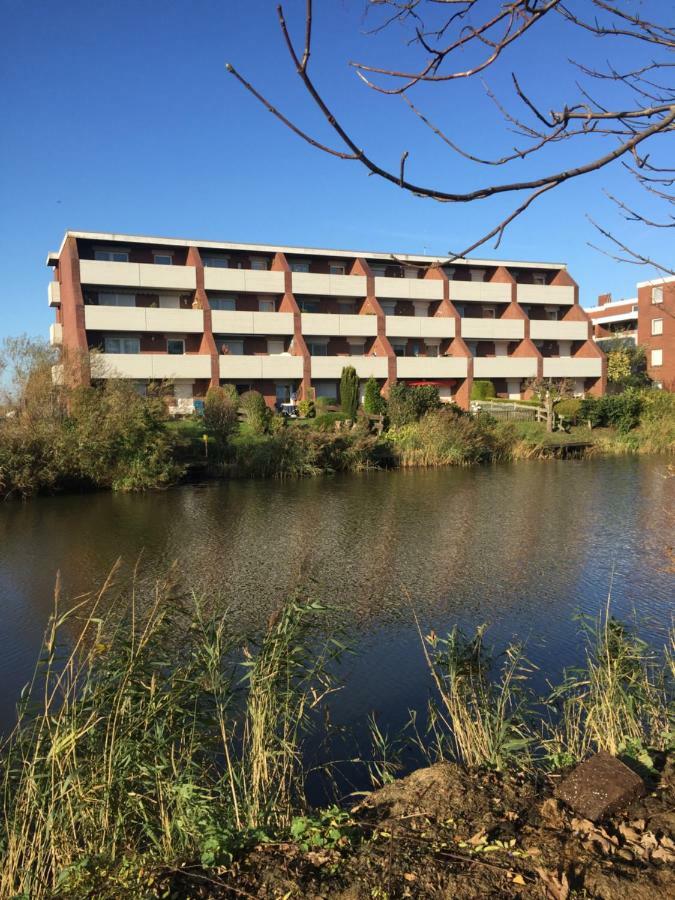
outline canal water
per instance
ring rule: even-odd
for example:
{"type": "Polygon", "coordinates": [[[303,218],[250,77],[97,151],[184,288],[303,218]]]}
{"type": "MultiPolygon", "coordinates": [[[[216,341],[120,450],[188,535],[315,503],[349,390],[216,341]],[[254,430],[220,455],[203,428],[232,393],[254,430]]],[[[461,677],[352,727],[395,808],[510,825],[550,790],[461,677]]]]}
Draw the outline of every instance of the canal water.
{"type": "Polygon", "coordinates": [[[382,724],[398,727],[410,708],[423,706],[429,687],[412,611],[424,627],[443,633],[457,623],[466,630],[488,622],[488,638],[500,645],[514,637],[528,641],[528,657],[551,677],[579,659],[581,649],[575,612],[595,613],[605,605],[611,588],[613,614],[636,622],[641,634],[661,645],[673,616],[673,579],[666,550],[672,545],[675,484],[664,459],[630,457],[579,461],[524,462],[475,468],[379,472],[293,481],[218,482],[144,495],[97,494],[55,497],[0,505],[0,731],[11,723],[20,690],[30,676],[51,608],[56,572],[61,571],[63,590],[69,597],[98,585],[119,556],[128,568],[141,556],[145,574],[163,573],[175,560],[184,584],[219,600],[244,629],[263,625],[282,597],[298,588],[333,606],[353,650],[342,665],[347,687],[334,698],[334,718],[349,726],[374,711],[382,724]]]}

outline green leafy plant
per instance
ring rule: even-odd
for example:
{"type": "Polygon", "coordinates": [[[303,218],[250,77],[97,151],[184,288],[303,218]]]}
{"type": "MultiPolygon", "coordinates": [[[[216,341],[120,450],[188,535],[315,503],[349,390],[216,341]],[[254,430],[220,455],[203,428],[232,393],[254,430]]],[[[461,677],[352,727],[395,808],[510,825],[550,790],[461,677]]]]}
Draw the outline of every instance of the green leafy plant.
{"type": "Polygon", "coordinates": [[[340,382],[340,396],[342,411],[350,418],[355,419],[359,403],[359,379],[356,370],[351,366],[347,366],[343,368],[340,382]]]}
{"type": "Polygon", "coordinates": [[[471,392],[471,400],[487,400],[495,397],[496,393],[495,388],[492,381],[478,379],[473,381],[471,392]]]}
{"type": "Polygon", "coordinates": [[[385,413],[387,405],[385,398],[381,394],[379,383],[375,378],[371,376],[366,383],[364,391],[364,398],[363,405],[366,412],[372,415],[380,415],[385,413]]]}
{"type": "Polygon", "coordinates": [[[315,401],[312,399],[303,399],[298,402],[297,407],[298,414],[303,418],[314,418],[316,414],[315,401]]]}
{"type": "Polygon", "coordinates": [[[264,397],[257,391],[251,390],[243,393],[240,398],[240,404],[246,418],[246,422],[252,431],[257,434],[264,434],[268,428],[271,413],[265,402],[264,397]]]}

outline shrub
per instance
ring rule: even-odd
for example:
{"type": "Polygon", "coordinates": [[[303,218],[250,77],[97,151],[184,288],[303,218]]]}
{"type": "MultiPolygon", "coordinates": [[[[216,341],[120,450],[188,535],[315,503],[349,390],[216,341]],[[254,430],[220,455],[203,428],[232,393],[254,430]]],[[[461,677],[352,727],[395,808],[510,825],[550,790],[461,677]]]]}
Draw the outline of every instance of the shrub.
{"type": "Polygon", "coordinates": [[[411,387],[404,383],[398,382],[391,386],[387,404],[390,426],[399,427],[417,421],[428,412],[439,409],[443,406],[440,400],[438,389],[432,386],[423,386],[411,387]]]}
{"type": "Polygon", "coordinates": [[[569,398],[557,402],[555,405],[555,411],[557,415],[562,416],[567,420],[573,424],[576,424],[579,418],[579,412],[582,400],[578,398],[569,398]]]}
{"type": "Polygon", "coordinates": [[[445,409],[429,412],[417,422],[409,422],[401,426],[392,428],[388,435],[401,466],[412,466],[416,465],[435,466],[451,464],[462,465],[489,459],[493,451],[493,440],[490,430],[476,418],[470,416],[458,415],[452,410],[445,409]]]}
{"type": "Polygon", "coordinates": [[[245,414],[247,423],[253,432],[259,434],[264,434],[267,430],[271,413],[267,406],[263,397],[259,392],[253,390],[245,392],[241,395],[240,400],[241,407],[245,414]]]}
{"type": "Polygon", "coordinates": [[[335,398],[324,396],[318,396],[315,400],[315,410],[318,417],[330,411],[330,407],[336,408],[337,402],[335,398]]]}
{"type": "Polygon", "coordinates": [[[488,380],[474,380],[472,385],[471,396],[471,400],[486,400],[495,397],[496,394],[494,386],[492,382],[488,380]]]}
{"type": "Polygon", "coordinates": [[[317,415],[313,423],[314,428],[321,431],[335,431],[335,423],[339,421],[344,421],[348,419],[347,415],[341,412],[329,412],[321,415],[317,415]]]}
{"type": "Polygon", "coordinates": [[[297,407],[297,412],[301,418],[313,418],[316,414],[315,402],[311,399],[303,399],[298,402],[297,407]]]}
{"type": "Polygon", "coordinates": [[[643,395],[637,390],[630,388],[620,394],[603,396],[599,398],[588,397],[580,402],[578,416],[580,420],[590,422],[591,427],[613,426],[623,434],[627,433],[639,424],[643,403],[643,395]]]}
{"type": "Polygon", "coordinates": [[[207,392],[204,404],[204,423],[206,430],[212,434],[218,441],[225,443],[238,426],[238,402],[234,401],[231,392],[222,387],[210,387],[207,392]]]}
{"type": "Polygon", "coordinates": [[[387,404],[383,396],[381,395],[379,383],[372,375],[367,381],[365,386],[363,406],[366,412],[372,415],[379,415],[385,413],[387,404]]]}
{"type": "Polygon", "coordinates": [[[359,379],[356,370],[351,366],[343,367],[340,384],[340,392],[341,406],[344,413],[350,418],[355,419],[359,401],[359,379]]]}

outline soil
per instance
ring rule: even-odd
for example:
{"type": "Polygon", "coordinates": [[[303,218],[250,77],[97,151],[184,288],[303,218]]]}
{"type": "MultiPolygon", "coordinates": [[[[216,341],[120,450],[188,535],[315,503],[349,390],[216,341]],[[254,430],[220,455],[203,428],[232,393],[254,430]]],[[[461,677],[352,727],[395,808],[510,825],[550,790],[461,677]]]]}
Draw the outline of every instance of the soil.
{"type": "Polygon", "coordinates": [[[600,900],[650,900],[675,897],[675,759],[662,760],[662,775],[649,781],[647,796],[597,825],[579,817],[552,796],[558,779],[535,779],[526,775],[470,774],[450,762],[419,770],[376,791],[352,810],[356,839],[330,849],[303,850],[294,842],[256,846],[233,866],[216,874],[191,872],[172,878],[171,887],[182,897],[336,900],[394,900],[398,898],[538,898],[542,900],[593,898],[600,900]]]}

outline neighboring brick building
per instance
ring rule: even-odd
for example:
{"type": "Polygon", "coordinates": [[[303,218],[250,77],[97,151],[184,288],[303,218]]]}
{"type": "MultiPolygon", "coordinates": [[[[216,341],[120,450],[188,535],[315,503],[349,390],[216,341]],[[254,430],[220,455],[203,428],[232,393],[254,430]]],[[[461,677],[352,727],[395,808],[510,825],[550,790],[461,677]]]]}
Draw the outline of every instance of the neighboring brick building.
{"type": "Polygon", "coordinates": [[[601,345],[605,341],[619,337],[627,339],[644,348],[646,354],[647,372],[656,385],[671,391],[675,390],[675,277],[669,277],[637,283],[638,298],[616,301],[611,301],[611,294],[599,295],[597,307],[585,309],[593,325],[594,339],[601,345]]]}
{"type": "Polygon", "coordinates": [[[468,407],[473,378],[490,379],[501,396],[520,397],[532,377],[569,378],[577,393],[602,394],[605,384],[605,357],[592,339],[590,320],[579,304],[579,289],[562,263],[460,259],[449,265],[434,257],[176,239],[68,231],[58,253],[50,254],[47,263],[55,268],[48,296],[57,313],[51,341],[88,362],[90,350],[98,351],[86,376],[131,378],[141,390],[155,379],[172,381],[178,410],[190,411],[195,397],[203,397],[209,385],[232,383],[240,390],[258,389],[270,405],[306,395],[337,397],[342,367],[353,364],[362,380],[374,375],[385,394],[394,380],[437,385],[443,398],[468,407]]]}

